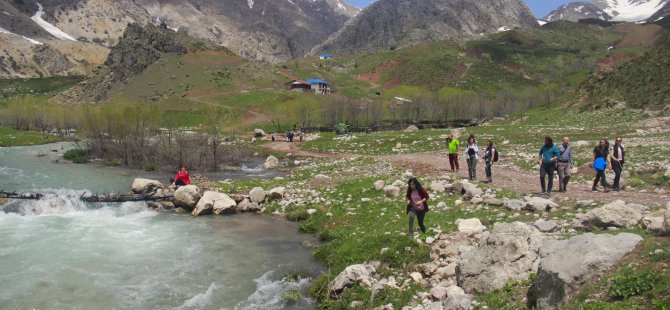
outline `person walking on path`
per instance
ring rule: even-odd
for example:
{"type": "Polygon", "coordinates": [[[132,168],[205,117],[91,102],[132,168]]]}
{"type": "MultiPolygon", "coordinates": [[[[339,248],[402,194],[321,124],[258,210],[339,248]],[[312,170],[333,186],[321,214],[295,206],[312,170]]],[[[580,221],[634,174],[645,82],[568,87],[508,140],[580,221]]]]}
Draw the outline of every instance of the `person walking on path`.
{"type": "Polygon", "coordinates": [[[603,187],[604,192],[608,192],[608,188],[606,180],[605,171],[607,166],[608,148],[606,139],[601,139],[598,145],[594,148],[593,153],[593,166],[596,171],[596,176],[593,182],[592,191],[597,192],[597,186],[599,181],[603,187]]]}
{"type": "Polygon", "coordinates": [[[276,136],[274,132],[272,132],[271,135],[271,141],[274,142],[276,141],[276,136]]]}
{"type": "Polygon", "coordinates": [[[455,172],[459,171],[458,155],[461,150],[460,143],[458,139],[454,138],[452,134],[450,134],[447,139],[448,149],[448,153],[449,161],[451,169],[452,172],[457,171],[455,172]]]}
{"type": "Polygon", "coordinates": [[[539,152],[540,176],[540,182],[543,195],[544,194],[551,194],[553,187],[553,180],[554,170],[557,163],[557,160],[560,154],[558,148],[554,145],[552,137],[546,136],[543,145],[539,152]],[[544,179],[548,176],[548,182],[544,179]]]}
{"type": "Polygon", "coordinates": [[[478,153],[479,151],[474,135],[470,135],[468,139],[468,144],[465,152],[469,175],[469,180],[476,180],[476,169],[478,157],[478,153]]]}
{"type": "Polygon", "coordinates": [[[496,160],[497,152],[495,148],[493,146],[493,142],[490,140],[488,140],[487,143],[484,158],[486,166],[485,167],[485,171],[488,183],[492,183],[492,173],[491,168],[493,164],[496,160]]]}
{"type": "Polygon", "coordinates": [[[414,222],[415,216],[418,220],[419,229],[425,234],[426,230],[424,222],[425,215],[429,210],[427,202],[429,198],[428,192],[415,177],[409,179],[408,183],[408,187],[406,195],[406,212],[409,216],[409,235],[413,237],[414,231],[414,222]]]}
{"type": "Polygon", "coordinates": [[[613,185],[613,191],[620,191],[620,180],[625,158],[625,149],[622,143],[622,137],[616,137],[614,147],[613,145],[612,150],[610,153],[610,161],[612,169],[615,174],[613,185]]]}
{"type": "Polygon", "coordinates": [[[559,192],[566,192],[568,183],[571,176],[571,166],[573,161],[572,150],[569,144],[569,137],[564,137],[561,145],[558,146],[559,153],[558,160],[558,168],[559,188],[559,192]]]}

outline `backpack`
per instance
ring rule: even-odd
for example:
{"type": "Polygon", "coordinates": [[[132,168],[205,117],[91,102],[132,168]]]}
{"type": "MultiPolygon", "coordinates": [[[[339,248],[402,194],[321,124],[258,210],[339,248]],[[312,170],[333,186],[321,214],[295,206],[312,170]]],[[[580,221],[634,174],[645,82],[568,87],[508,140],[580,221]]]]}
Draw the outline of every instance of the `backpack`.
{"type": "Polygon", "coordinates": [[[493,162],[498,162],[499,158],[499,152],[498,150],[494,148],[495,152],[494,155],[493,162]]]}

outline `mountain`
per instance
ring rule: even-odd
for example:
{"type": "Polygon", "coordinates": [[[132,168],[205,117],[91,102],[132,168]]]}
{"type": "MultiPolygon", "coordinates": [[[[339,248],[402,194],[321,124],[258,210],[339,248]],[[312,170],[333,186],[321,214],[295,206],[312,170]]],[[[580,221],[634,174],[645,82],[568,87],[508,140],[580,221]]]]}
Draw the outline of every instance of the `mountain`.
{"type": "Polygon", "coordinates": [[[537,26],[537,21],[526,5],[520,0],[505,0],[499,1],[483,0],[381,0],[372,4],[348,22],[345,26],[323,43],[312,50],[312,54],[324,52],[352,53],[362,51],[376,51],[382,49],[392,49],[428,41],[447,40],[463,41],[469,39],[480,37],[484,34],[517,27],[530,28],[537,26]]]}
{"type": "Polygon", "coordinates": [[[248,59],[259,60],[276,63],[303,56],[306,52],[338,30],[351,18],[358,14],[358,9],[341,0],[290,0],[284,1],[264,0],[42,0],[0,0],[0,42],[3,47],[10,47],[4,58],[0,60],[0,77],[23,77],[48,75],[76,74],[89,70],[104,61],[108,49],[116,44],[124,32],[128,24],[137,23],[141,25],[165,23],[172,30],[185,32],[193,36],[211,40],[248,59]],[[71,67],[70,71],[52,71],[31,59],[42,51],[35,49],[37,45],[45,45],[61,54],[58,58],[68,60],[58,67],[71,67]],[[89,50],[78,58],[77,48],[89,50]]]}
{"type": "MultiPolygon", "coordinates": [[[[593,18],[608,21],[615,21],[632,22],[643,21],[665,10],[666,14],[669,9],[668,5],[670,0],[593,0],[591,3],[587,2],[576,2],[565,4],[548,14],[543,20],[549,21],[562,20],[576,21],[582,19],[593,18]]],[[[657,19],[662,16],[658,16],[657,19]]]]}
{"type": "Polygon", "coordinates": [[[661,20],[670,15],[670,2],[667,2],[666,4],[653,15],[646,21],[650,22],[656,22],[661,20]]]}
{"type": "Polygon", "coordinates": [[[612,16],[593,4],[588,2],[575,2],[562,5],[548,14],[543,20],[549,22],[560,20],[564,20],[576,22],[583,19],[593,18],[608,21],[612,20],[612,16]]]}

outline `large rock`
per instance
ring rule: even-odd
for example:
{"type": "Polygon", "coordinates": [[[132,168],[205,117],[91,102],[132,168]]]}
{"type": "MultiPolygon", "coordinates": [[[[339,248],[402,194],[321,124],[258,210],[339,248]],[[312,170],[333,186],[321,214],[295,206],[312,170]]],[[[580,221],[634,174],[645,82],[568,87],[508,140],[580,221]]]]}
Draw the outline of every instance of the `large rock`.
{"type": "Polygon", "coordinates": [[[525,208],[526,204],[526,202],[521,200],[515,199],[511,200],[509,200],[504,203],[507,210],[514,211],[519,211],[525,208]]]}
{"type": "Polygon", "coordinates": [[[268,194],[270,195],[269,196],[275,199],[283,199],[286,191],[286,188],[284,187],[278,187],[271,189],[268,194]]]}
{"type": "Polygon", "coordinates": [[[263,166],[266,169],[273,169],[278,167],[279,165],[279,161],[276,157],[272,156],[269,156],[264,163],[263,166]]]}
{"type": "Polygon", "coordinates": [[[509,280],[520,281],[526,280],[538,268],[539,258],[538,251],[544,239],[543,234],[533,227],[520,222],[512,223],[497,223],[489,234],[483,237],[478,246],[467,252],[463,253],[457,271],[459,285],[469,293],[486,293],[503,287],[509,280]]]}
{"type": "Polygon", "coordinates": [[[390,198],[398,197],[400,193],[400,189],[398,186],[392,185],[391,185],[384,187],[385,195],[390,198]]]}
{"type": "Polygon", "coordinates": [[[469,219],[463,220],[458,223],[458,228],[459,232],[461,232],[471,234],[477,234],[482,232],[486,230],[486,227],[482,224],[480,220],[476,218],[473,218],[469,219]]]}
{"type": "Polygon", "coordinates": [[[532,289],[537,297],[537,309],[559,309],[571,296],[575,292],[585,283],[600,276],[625,255],[634,250],[637,244],[644,239],[636,234],[622,233],[617,235],[589,233],[573,237],[567,240],[546,240],[539,253],[541,258],[536,281],[532,289]]]}
{"type": "Polygon", "coordinates": [[[176,207],[182,207],[189,210],[193,210],[201,197],[198,186],[192,185],[185,185],[187,186],[182,186],[177,189],[174,194],[174,199],[176,207]]]}
{"type": "Polygon", "coordinates": [[[461,181],[457,181],[454,185],[454,188],[457,193],[461,193],[466,199],[470,199],[474,197],[478,197],[482,195],[483,194],[483,190],[482,189],[477,187],[476,185],[471,183],[467,180],[459,180],[461,181]]]}
{"type": "Polygon", "coordinates": [[[473,309],[472,301],[469,295],[465,294],[463,289],[455,285],[452,285],[447,288],[447,298],[444,303],[444,308],[451,310],[469,310],[473,309]]]}
{"type": "Polygon", "coordinates": [[[544,211],[549,212],[554,211],[559,208],[559,205],[552,201],[551,200],[539,197],[525,197],[524,200],[526,203],[526,209],[530,211],[538,212],[542,212],[544,211]]]}
{"type": "Polygon", "coordinates": [[[195,208],[192,212],[192,216],[198,216],[207,214],[212,213],[217,214],[234,213],[237,204],[234,200],[227,195],[223,193],[216,192],[210,191],[206,191],[198,202],[195,208]]]}
{"type": "Polygon", "coordinates": [[[409,126],[403,131],[408,132],[415,132],[419,131],[419,128],[418,127],[414,125],[411,125],[409,126]]]}
{"type": "Polygon", "coordinates": [[[336,298],[343,292],[345,288],[351,287],[359,283],[365,283],[363,284],[371,283],[376,270],[374,266],[363,264],[347,266],[334,280],[328,284],[329,294],[332,298],[336,298]]]}
{"type": "Polygon", "coordinates": [[[582,220],[582,225],[587,228],[593,226],[605,228],[610,227],[634,227],[642,220],[643,215],[635,209],[628,207],[624,201],[618,200],[601,207],[592,210],[587,213],[582,220]]]}
{"type": "Polygon", "coordinates": [[[430,189],[435,192],[443,192],[447,189],[446,188],[443,182],[437,181],[433,181],[430,185],[430,189]]]}
{"type": "Polygon", "coordinates": [[[132,184],[132,189],[133,193],[138,194],[142,194],[146,196],[151,196],[155,194],[159,189],[161,190],[165,188],[162,183],[156,180],[147,179],[139,178],[135,178],[132,184]]]}
{"type": "Polygon", "coordinates": [[[266,135],[265,131],[261,129],[254,129],[254,137],[259,138],[265,137],[266,135]]]}
{"type": "Polygon", "coordinates": [[[263,188],[259,187],[254,187],[249,193],[249,198],[251,202],[260,203],[262,203],[265,199],[267,194],[265,190],[263,188]]]}
{"type": "Polygon", "coordinates": [[[660,210],[660,211],[647,214],[643,217],[641,221],[640,226],[648,232],[653,233],[662,233],[663,231],[664,216],[665,212],[664,210],[660,210]]]}
{"type": "MultiPolygon", "coordinates": [[[[661,232],[666,235],[670,235],[670,206],[668,206],[665,211],[664,215],[664,219],[661,232]]],[[[668,204],[670,205],[670,201],[668,204]]]]}
{"type": "Polygon", "coordinates": [[[374,182],[374,186],[375,190],[380,190],[384,189],[385,183],[383,180],[378,180],[374,182]]]}

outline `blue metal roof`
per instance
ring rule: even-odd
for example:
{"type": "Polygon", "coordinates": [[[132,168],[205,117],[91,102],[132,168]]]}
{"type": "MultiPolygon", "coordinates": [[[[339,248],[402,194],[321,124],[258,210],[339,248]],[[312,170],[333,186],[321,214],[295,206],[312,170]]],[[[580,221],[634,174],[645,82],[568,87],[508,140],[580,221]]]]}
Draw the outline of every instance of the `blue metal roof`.
{"type": "Polygon", "coordinates": [[[320,54],[320,57],[333,57],[333,55],[331,54],[320,54]]]}
{"type": "Polygon", "coordinates": [[[328,84],[327,82],[321,79],[314,78],[312,79],[305,80],[309,83],[312,84],[328,84]]]}

